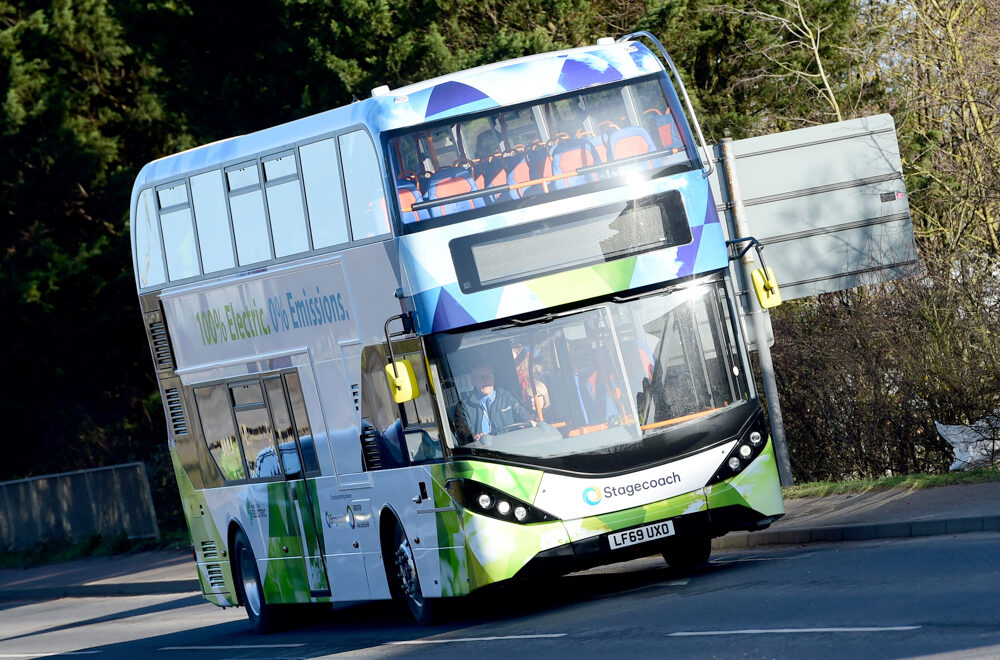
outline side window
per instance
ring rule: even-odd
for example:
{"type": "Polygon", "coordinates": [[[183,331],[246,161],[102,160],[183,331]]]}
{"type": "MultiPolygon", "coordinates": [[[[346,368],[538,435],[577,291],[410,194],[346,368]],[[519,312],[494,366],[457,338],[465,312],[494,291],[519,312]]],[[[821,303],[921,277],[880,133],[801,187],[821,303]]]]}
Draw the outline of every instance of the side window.
{"type": "Polygon", "coordinates": [[[348,206],[353,239],[357,240],[387,234],[390,230],[382,177],[373,143],[365,131],[358,130],[339,136],[339,142],[348,199],[348,206]]]}
{"type": "Polygon", "coordinates": [[[292,412],[294,426],[300,442],[300,447],[306,475],[318,474],[320,470],[311,428],[309,422],[300,380],[297,374],[291,373],[283,375],[292,412]]]}
{"type": "Polygon", "coordinates": [[[337,141],[333,138],[302,146],[299,152],[313,244],[316,249],[346,243],[349,239],[337,150],[337,141]]]}
{"type": "Polygon", "coordinates": [[[249,163],[226,170],[226,175],[238,260],[240,265],[257,263],[271,258],[270,240],[259,176],[259,169],[257,163],[249,163]]]}
{"type": "Polygon", "coordinates": [[[404,443],[408,462],[412,464],[443,458],[443,451],[433,409],[432,392],[427,374],[426,365],[422,352],[403,353],[402,357],[409,360],[414,370],[420,394],[416,399],[402,404],[404,421],[403,428],[404,443]]]}
{"type": "Polygon", "coordinates": [[[191,177],[190,182],[203,269],[205,274],[233,268],[235,264],[229,218],[227,208],[225,191],[221,171],[217,170],[191,177]]]}
{"type": "Polygon", "coordinates": [[[148,189],[140,193],[135,211],[133,233],[135,240],[135,256],[138,279],[140,287],[155,286],[166,281],[160,232],[153,191],[148,189]]]}
{"type": "Polygon", "coordinates": [[[289,153],[264,161],[265,189],[274,245],[275,257],[281,257],[307,251],[310,246],[302,195],[294,153],[289,153]]]}
{"type": "Polygon", "coordinates": [[[186,182],[183,181],[157,191],[157,197],[169,278],[174,281],[200,275],[200,270],[195,241],[193,221],[188,195],[186,182]]]}
{"type": "Polygon", "coordinates": [[[286,401],[281,378],[277,376],[264,379],[263,384],[266,392],[278,446],[278,454],[285,474],[291,477],[301,477],[301,466],[295,439],[295,431],[286,401]]]}
{"type": "Polygon", "coordinates": [[[228,389],[224,384],[209,387],[197,388],[194,391],[199,416],[205,441],[212,457],[225,479],[229,481],[246,479],[243,460],[233,421],[232,412],[228,389]]]}
{"type": "Polygon", "coordinates": [[[242,441],[247,473],[251,479],[280,477],[282,473],[278,454],[274,445],[272,429],[267,409],[264,403],[260,381],[230,385],[235,417],[242,441]]]}

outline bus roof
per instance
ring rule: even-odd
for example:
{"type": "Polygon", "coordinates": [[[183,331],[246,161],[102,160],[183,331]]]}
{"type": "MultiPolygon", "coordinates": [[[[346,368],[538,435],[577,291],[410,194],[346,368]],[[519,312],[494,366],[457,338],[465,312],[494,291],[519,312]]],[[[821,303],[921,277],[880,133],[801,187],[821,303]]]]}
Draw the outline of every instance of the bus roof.
{"type": "Polygon", "coordinates": [[[659,72],[662,68],[657,58],[644,46],[633,41],[544,53],[477,67],[405,86],[387,93],[259,131],[214,142],[150,162],[138,174],[133,191],[132,207],[141,189],[195,172],[247,160],[350,127],[364,125],[374,133],[406,127],[497,107],[512,105],[592,86],[659,72]]]}

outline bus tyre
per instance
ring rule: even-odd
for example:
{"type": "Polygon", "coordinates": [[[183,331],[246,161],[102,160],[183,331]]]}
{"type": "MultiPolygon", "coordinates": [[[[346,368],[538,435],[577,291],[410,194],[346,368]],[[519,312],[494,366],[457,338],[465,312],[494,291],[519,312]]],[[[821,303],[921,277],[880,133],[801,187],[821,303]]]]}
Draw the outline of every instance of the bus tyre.
{"type": "Polygon", "coordinates": [[[670,546],[662,554],[665,561],[671,568],[683,572],[688,572],[703,566],[708,562],[711,552],[711,537],[691,537],[670,546]]]}
{"type": "Polygon", "coordinates": [[[246,610],[250,622],[255,631],[260,634],[266,634],[272,632],[275,628],[276,618],[274,608],[266,603],[264,596],[263,588],[255,558],[248,539],[242,531],[237,531],[234,541],[233,549],[236,571],[235,577],[241,601],[246,610]]]}
{"type": "Polygon", "coordinates": [[[394,597],[405,602],[411,614],[418,624],[425,625],[430,624],[434,617],[434,603],[423,595],[411,545],[400,523],[396,522],[394,536],[391,564],[390,586],[394,597]]]}

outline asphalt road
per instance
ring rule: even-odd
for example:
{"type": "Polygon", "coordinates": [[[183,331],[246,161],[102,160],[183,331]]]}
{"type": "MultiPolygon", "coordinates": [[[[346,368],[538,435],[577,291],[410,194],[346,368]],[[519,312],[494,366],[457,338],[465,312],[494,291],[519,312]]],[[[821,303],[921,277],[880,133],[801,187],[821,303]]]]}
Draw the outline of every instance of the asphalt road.
{"type": "Polygon", "coordinates": [[[940,655],[959,658],[1000,658],[1000,534],[983,533],[895,540],[775,547],[716,553],[710,565],[698,574],[683,577],[665,566],[660,558],[650,558],[493,592],[456,602],[446,623],[424,629],[410,623],[406,615],[383,603],[295,611],[289,628],[270,636],[253,635],[241,609],[221,610],[204,602],[197,594],[63,599],[49,602],[0,602],[0,658],[69,654],[97,658],[184,659],[362,657],[431,657],[610,658],[667,656],[682,657],[815,658],[904,658],[940,655]]]}

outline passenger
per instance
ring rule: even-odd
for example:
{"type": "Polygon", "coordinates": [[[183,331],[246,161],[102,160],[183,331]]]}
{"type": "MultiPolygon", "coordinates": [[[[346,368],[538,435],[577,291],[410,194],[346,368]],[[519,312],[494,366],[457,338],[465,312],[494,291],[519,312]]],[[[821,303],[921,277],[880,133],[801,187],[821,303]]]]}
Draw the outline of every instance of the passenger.
{"type": "Polygon", "coordinates": [[[529,357],[527,349],[516,346],[512,348],[512,355],[521,389],[521,400],[529,410],[535,410],[543,417],[542,411],[550,406],[550,400],[547,386],[538,377],[537,370],[530,382],[528,377],[529,369],[529,357]]]}
{"type": "Polygon", "coordinates": [[[514,430],[509,427],[519,424],[535,426],[536,424],[529,412],[515,396],[506,390],[495,388],[493,367],[487,363],[480,363],[475,366],[471,374],[475,389],[459,403],[456,416],[457,422],[457,432],[461,444],[478,441],[485,435],[514,430]]]}
{"type": "Polygon", "coordinates": [[[575,392],[579,406],[580,413],[584,426],[589,426],[606,423],[618,417],[620,410],[610,389],[604,379],[600,377],[593,357],[586,351],[579,351],[575,360],[577,368],[574,376],[575,392]]]}

